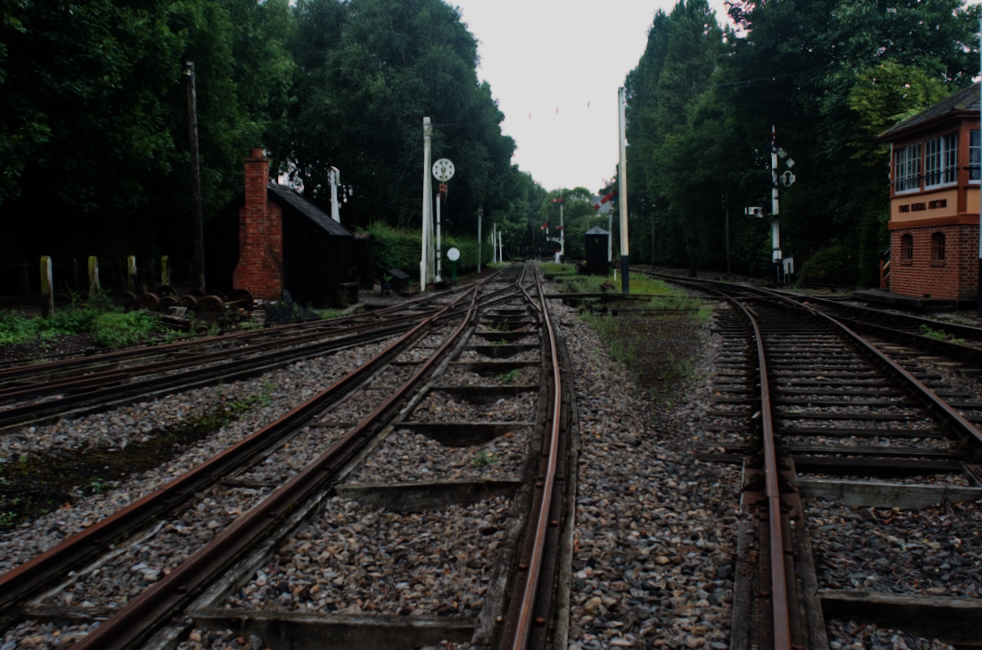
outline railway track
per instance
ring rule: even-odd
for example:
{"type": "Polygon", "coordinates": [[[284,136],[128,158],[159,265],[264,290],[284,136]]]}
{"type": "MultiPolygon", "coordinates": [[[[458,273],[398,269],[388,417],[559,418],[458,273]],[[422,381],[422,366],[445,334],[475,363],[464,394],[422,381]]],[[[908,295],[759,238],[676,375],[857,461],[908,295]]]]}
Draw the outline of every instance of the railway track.
{"type": "Polygon", "coordinates": [[[172,647],[203,629],[235,629],[258,636],[271,647],[322,647],[326,638],[342,647],[417,647],[444,641],[518,648],[543,647],[564,631],[562,593],[554,585],[570,522],[569,393],[563,381],[563,352],[552,326],[539,281],[531,267],[512,268],[482,285],[434,301],[436,310],[386,346],[370,360],[289,413],[156,491],[0,577],[0,610],[5,628],[30,630],[39,621],[61,621],[78,648],[172,647]],[[434,545],[449,549],[434,554],[434,545]]]}
{"type": "MultiPolygon", "coordinates": [[[[828,521],[863,523],[857,508],[894,514],[872,517],[876,522],[915,518],[918,508],[945,507],[982,498],[982,435],[976,427],[982,407],[972,371],[973,358],[961,352],[965,345],[944,346],[917,334],[908,320],[865,313],[846,322],[840,309],[832,317],[813,303],[754,289],[671,279],[691,288],[713,293],[728,302],[716,321],[724,349],[717,363],[711,425],[715,440],[703,445],[697,456],[706,461],[738,463],[744,467],[742,509],[752,517],[741,525],[730,648],[829,648],[830,635],[825,618],[864,621],[968,647],[980,643],[973,625],[982,609],[977,598],[952,597],[950,587],[918,572],[919,579],[897,578],[892,585],[877,576],[890,573],[888,558],[869,558],[886,562],[857,585],[847,569],[856,560],[837,557],[845,532],[828,521]],[[852,329],[854,325],[876,335],[871,341],[852,329]],[[939,358],[939,349],[953,356],[939,358]]],[[[872,532],[889,537],[878,528],[861,528],[857,536],[872,532]]]]}
{"type": "Polygon", "coordinates": [[[91,414],[178,391],[257,376],[288,364],[394,336],[410,329],[434,311],[430,305],[436,298],[432,296],[408,304],[383,309],[373,313],[325,321],[275,327],[265,330],[238,333],[217,339],[213,337],[162,346],[127,350],[90,357],[82,357],[36,365],[23,365],[0,370],[0,433],[25,426],[38,426],[64,417],[91,414]]]}

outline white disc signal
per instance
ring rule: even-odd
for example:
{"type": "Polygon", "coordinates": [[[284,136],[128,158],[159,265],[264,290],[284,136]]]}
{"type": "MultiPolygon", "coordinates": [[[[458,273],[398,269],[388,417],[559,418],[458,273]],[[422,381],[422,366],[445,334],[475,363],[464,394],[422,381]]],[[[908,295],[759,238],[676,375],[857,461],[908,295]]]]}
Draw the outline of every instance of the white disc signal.
{"type": "Polygon", "coordinates": [[[449,181],[454,175],[455,169],[454,164],[449,159],[441,158],[436,161],[433,165],[432,170],[433,175],[438,181],[443,182],[449,181]]]}

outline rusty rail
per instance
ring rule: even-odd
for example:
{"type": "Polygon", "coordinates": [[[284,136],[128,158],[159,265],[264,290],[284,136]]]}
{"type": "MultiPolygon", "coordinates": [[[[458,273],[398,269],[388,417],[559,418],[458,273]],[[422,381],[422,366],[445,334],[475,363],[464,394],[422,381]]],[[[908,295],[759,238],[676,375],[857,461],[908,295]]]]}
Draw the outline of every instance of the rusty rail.
{"type": "MultiPolygon", "coordinates": [[[[520,565],[513,592],[515,596],[498,648],[517,650],[526,648],[534,625],[543,626],[547,621],[543,618],[533,619],[538,603],[543,596],[543,592],[552,590],[553,584],[543,584],[541,580],[545,562],[547,538],[551,529],[558,528],[559,516],[551,516],[555,507],[555,492],[561,435],[562,382],[555,333],[547,305],[540,278],[536,272],[535,281],[541,307],[537,309],[540,313],[549,344],[552,367],[552,390],[546,438],[543,442],[543,475],[536,485],[537,489],[527,531],[527,539],[531,538],[530,555],[527,562],[520,565]]],[[[523,286],[522,291],[535,308],[523,286]]]]}
{"type": "Polygon", "coordinates": [[[767,366],[762,334],[755,315],[742,302],[727,294],[723,287],[708,286],[704,283],[648,273],[682,285],[713,293],[730,303],[751,330],[756,345],[758,372],[761,421],[761,447],[763,451],[764,495],[768,522],[766,543],[768,547],[767,560],[769,576],[772,647],[776,650],[790,650],[792,641],[791,620],[788,591],[788,577],[785,564],[784,527],[782,514],[777,451],[775,441],[772,406],[767,366]]]}
{"type": "Polygon", "coordinates": [[[425,328],[456,309],[462,298],[472,296],[468,314],[473,310],[473,301],[483,284],[497,275],[495,274],[462,293],[458,300],[444,307],[424,320],[370,360],[293,410],[168,484],[73,536],[22,565],[0,576],[0,615],[16,606],[19,600],[78,563],[93,555],[152,519],[180,505],[204,487],[213,483],[274,443],[286,433],[300,426],[318,413],[339,395],[354,387],[387,360],[395,356],[425,328]]]}
{"type": "MultiPolygon", "coordinates": [[[[245,552],[269,530],[281,521],[283,517],[325,485],[334,473],[356,454],[367,441],[371,433],[392,416],[404,397],[424,379],[464,330],[476,312],[478,284],[460,297],[470,296],[470,306],[455,331],[417,371],[394,393],[319,457],[190,557],[167,576],[133,599],[114,616],[81,640],[75,647],[81,650],[120,650],[131,647],[144,639],[166,618],[196,595],[213,577],[245,552]]],[[[452,306],[448,306],[426,321],[431,321],[450,310],[452,306]]]]}

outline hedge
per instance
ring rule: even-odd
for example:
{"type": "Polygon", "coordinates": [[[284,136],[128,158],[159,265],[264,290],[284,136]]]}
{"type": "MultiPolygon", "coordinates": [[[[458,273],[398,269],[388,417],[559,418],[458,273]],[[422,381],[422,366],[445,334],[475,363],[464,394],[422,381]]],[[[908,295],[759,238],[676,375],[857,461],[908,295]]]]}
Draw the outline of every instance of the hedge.
{"type": "MultiPolygon", "coordinates": [[[[421,247],[421,232],[399,230],[383,223],[374,223],[364,230],[374,235],[374,258],[377,274],[380,278],[388,269],[394,268],[404,271],[415,280],[419,280],[419,267],[421,247]]],[[[478,243],[475,237],[464,237],[444,234],[442,238],[443,259],[442,268],[445,276],[449,276],[449,261],[446,257],[446,250],[455,246],[460,252],[460,258],[457,262],[457,273],[461,273],[476,270],[477,262],[478,243]]],[[[492,245],[486,241],[483,245],[482,265],[486,265],[492,259],[492,245]]]]}

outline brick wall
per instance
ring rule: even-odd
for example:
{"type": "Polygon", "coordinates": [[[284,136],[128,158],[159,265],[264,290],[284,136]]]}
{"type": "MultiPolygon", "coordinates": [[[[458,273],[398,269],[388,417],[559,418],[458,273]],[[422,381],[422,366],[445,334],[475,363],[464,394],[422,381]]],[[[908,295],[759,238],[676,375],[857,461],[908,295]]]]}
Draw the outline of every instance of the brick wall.
{"type": "Polygon", "coordinates": [[[945,226],[892,230],[891,234],[890,291],[897,294],[924,297],[964,300],[975,300],[978,295],[978,273],[979,227],[975,225],[949,225],[945,226]],[[944,263],[932,262],[932,234],[940,231],[947,237],[944,263]],[[913,259],[910,264],[901,259],[901,237],[909,233],[913,238],[913,259]]]}
{"type": "Polygon", "coordinates": [[[233,273],[233,287],[248,289],[257,300],[280,300],[283,288],[283,249],[282,210],[267,199],[269,166],[260,149],[253,149],[250,157],[245,159],[245,202],[239,213],[239,261],[233,273]]]}

